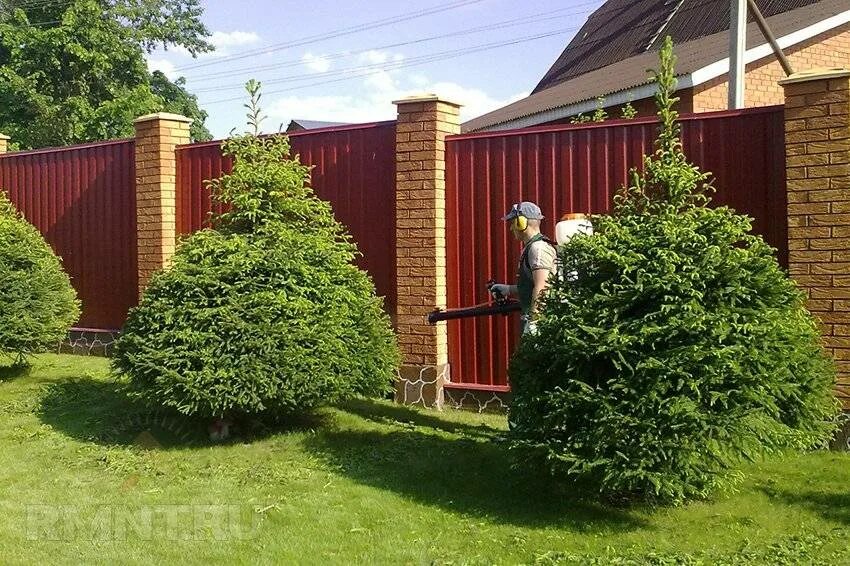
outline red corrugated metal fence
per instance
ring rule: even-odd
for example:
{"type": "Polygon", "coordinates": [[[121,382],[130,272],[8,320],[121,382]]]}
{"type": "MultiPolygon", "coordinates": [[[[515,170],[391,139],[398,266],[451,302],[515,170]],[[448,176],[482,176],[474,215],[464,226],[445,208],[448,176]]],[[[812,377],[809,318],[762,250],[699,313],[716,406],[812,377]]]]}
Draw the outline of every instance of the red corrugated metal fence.
{"type": "Polygon", "coordinates": [[[128,309],[136,304],[137,292],[134,140],[120,140],[107,142],[0,155],[0,189],[7,191],[12,201],[30,222],[38,228],[62,260],[82,303],[82,316],[76,326],[99,329],[118,329],[122,325],[128,309]]]}
{"type": "MultiPolygon", "coordinates": [[[[395,274],[395,122],[381,122],[298,132],[289,135],[294,153],[299,154],[302,163],[314,166],[311,175],[311,185],[318,196],[331,203],[337,219],[347,226],[363,256],[360,265],[369,272],[375,283],[378,294],[385,297],[387,311],[394,314],[396,301],[395,274]]],[[[204,180],[213,179],[230,170],[231,160],[222,156],[219,142],[179,146],[177,153],[177,228],[178,234],[188,234],[205,226],[212,207],[209,192],[203,185],[204,180]]]]}
{"type": "MultiPolygon", "coordinates": [[[[488,300],[484,283],[491,277],[499,281],[514,281],[520,249],[500,219],[511,204],[523,200],[538,202],[547,217],[543,230],[553,236],[556,219],[566,212],[607,212],[617,189],[626,182],[630,167],[642,165],[642,155],[652,152],[657,127],[652,119],[574,126],[558,126],[450,137],[447,141],[447,211],[448,307],[476,304],[488,300]]],[[[714,174],[717,191],[713,203],[729,205],[755,218],[754,230],[774,246],[783,265],[787,264],[787,243],[783,107],[767,108],[689,116],[682,119],[684,148],[691,161],[714,174]]],[[[518,320],[515,316],[449,321],[449,354],[453,383],[491,390],[508,390],[507,364],[517,338],[518,320]]]]}

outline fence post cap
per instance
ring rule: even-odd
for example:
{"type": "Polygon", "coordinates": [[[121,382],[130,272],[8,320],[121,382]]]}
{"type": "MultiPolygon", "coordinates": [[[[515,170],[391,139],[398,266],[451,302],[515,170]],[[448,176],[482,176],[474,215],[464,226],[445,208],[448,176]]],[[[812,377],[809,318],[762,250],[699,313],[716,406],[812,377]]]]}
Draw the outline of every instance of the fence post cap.
{"type": "Polygon", "coordinates": [[[135,119],[132,123],[136,124],[150,121],[159,120],[170,121],[190,124],[194,121],[190,118],[177,114],[165,112],[159,112],[141,116],[135,119]]]}
{"type": "Polygon", "coordinates": [[[777,82],[781,85],[786,85],[818,80],[825,80],[850,77],[850,69],[842,68],[819,68],[795,73],[777,82]]]}
{"type": "Polygon", "coordinates": [[[0,140],[7,140],[11,139],[10,136],[5,135],[1,133],[0,134],[0,140]]]}
{"type": "Polygon", "coordinates": [[[422,93],[420,94],[416,94],[401,98],[392,102],[394,105],[398,105],[414,103],[437,102],[458,107],[463,105],[443,98],[436,94],[430,93],[422,93]]]}

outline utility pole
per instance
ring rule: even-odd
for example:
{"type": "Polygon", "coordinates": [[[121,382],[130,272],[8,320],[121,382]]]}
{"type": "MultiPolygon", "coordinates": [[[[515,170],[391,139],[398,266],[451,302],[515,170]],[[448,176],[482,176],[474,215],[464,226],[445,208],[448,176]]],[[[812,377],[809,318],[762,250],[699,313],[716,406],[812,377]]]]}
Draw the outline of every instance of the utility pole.
{"type": "Polygon", "coordinates": [[[730,64],[729,73],[729,90],[728,109],[739,109],[744,107],[744,88],[747,16],[747,0],[731,0],[730,42],[729,57],[730,64]]]}

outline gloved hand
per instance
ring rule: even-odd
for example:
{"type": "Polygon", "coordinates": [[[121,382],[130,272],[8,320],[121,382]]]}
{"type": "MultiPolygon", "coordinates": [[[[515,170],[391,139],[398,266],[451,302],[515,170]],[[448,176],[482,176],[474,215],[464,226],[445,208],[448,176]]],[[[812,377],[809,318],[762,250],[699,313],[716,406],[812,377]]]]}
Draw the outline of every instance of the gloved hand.
{"type": "Polygon", "coordinates": [[[511,288],[509,284],[503,284],[498,283],[491,285],[488,289],[494,299],[507,298],[509,297],[511,288]]]}

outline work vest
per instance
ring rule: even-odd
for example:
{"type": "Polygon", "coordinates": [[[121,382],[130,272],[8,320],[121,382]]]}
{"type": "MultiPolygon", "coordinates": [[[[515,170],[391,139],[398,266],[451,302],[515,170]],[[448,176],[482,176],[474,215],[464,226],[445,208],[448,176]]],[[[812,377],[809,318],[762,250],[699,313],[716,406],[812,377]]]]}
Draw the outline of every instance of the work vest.
{"type": "Polygon", "coordinates": [[[532,244],[538,241],[545,241],[548,245],[552,245],[549,240],[539,233],[533,237],[524,245],[520,259],[517,277],[517,291],[523,315],[528,315],[531,308],[534,284],[533,270],[528,259],[528,253],[532,244]]]}

